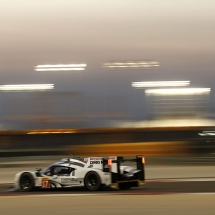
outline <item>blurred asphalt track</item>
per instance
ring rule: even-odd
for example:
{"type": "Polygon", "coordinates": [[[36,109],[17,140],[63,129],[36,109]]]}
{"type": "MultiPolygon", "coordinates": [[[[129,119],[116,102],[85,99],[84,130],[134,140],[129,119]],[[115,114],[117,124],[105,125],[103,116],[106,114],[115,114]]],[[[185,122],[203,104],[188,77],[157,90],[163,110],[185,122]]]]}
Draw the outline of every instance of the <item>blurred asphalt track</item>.
{"type": "Polygon", "coordinates": [[[166,215],[187,215],[185,214],[194,215],[213,215],[215,210],[214,198],[215,194],[179,194],[157,195],[137,195],[115,194],[117,195],[109,194],[92,194],[82,194],[60,195],[50,195],[5,196],[0,196],[0,208],[1,214],[7,215],[12,214],[20,214],[25,215],[29,214],[33,215],[42,214],[77,214],[82,215],[121,214],[127,215],[134,214],[166,215]]]}

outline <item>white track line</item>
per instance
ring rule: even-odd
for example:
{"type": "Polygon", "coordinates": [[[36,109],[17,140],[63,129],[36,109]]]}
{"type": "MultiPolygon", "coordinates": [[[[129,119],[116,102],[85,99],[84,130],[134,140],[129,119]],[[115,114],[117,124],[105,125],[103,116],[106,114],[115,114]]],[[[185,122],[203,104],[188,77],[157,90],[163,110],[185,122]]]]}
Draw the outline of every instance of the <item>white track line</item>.
{"type": "Polygon", "coordinates": [[[86,196],[92,196],[111,195],[109,194],[98,194],[100,193],[96,194],[43,194],[45,195],[37,194],[31,194],[27,195],[29,194],[24,195],[26,194],[22,195],[20,192],[20,194],[10,195],[5,194],[7,195],[2,194],[4,195],[0,195],[0,197],[19,197],[19,198],[23,197],[32,198],[33,196],[33,198],[37,197],[35,198],[48,197],[71,197],[86,196]]]}
{"type": "Polygon", "coordinates": [[[204,182],[215,181],[215,178],[188,178],[186,179],[152,179],[146,180],[146,184],[148,181],[149,183],[152,182],[165,182],[163,183],[168,182],[204,182]]]}

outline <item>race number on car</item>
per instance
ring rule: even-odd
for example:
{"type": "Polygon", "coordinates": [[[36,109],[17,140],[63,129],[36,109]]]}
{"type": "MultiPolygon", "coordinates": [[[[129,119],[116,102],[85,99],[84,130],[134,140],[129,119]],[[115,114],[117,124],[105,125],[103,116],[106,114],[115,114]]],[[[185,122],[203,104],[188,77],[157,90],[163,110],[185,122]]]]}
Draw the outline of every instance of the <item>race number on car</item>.
{"type": "Polygon", "coordinates": [[[50,182],[49,178],[42,178],[42,188],[50,188],[50,182]]]}

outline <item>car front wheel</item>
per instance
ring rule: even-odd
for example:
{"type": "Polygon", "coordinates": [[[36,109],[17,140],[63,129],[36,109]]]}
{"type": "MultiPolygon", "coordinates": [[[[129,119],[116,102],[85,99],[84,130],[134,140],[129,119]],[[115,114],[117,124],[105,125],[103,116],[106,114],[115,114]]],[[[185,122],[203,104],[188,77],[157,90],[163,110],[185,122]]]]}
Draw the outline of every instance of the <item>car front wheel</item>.
{"type": "Polygon", "coordinates": [[[34,180],[31,174],[27,173],[23,173],[20,179],[20,189],[23,191],[31,191],[34,187],[34,180]]]}

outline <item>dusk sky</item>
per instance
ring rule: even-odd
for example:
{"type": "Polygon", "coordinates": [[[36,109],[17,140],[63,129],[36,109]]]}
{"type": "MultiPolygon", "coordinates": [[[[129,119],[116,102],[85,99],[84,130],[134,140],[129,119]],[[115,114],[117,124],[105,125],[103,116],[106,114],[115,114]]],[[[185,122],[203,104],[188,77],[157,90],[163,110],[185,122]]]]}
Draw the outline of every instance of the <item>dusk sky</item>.
{"type": "Polygon", "coordinates": [[[1,5],[0,22],[0,84],[41,84],[45,83],[55,84],[55,91],[79,91],[94,95],[133,95],[137,91],[130,86],[132,81],[188,80],[191,80],[191,87],[210,87],[212,97],[215,89],[214,75],[215,61],[215,0],[182,0],[178,1],[166,0],[107,0],[34,0],[30,1],[24,0],[0,0],[1,5]],[[152,60],[160,62],[160,66],[154,69],[148,70],[108,70],[102,69],[102,63],[109,61],[119,61],[122,60],[152,60]],[[72,63],[87,63],[86,71],[54,71],[39,72],[34,70],[34,66],[41,64],[69,64],[72,63]]]}

